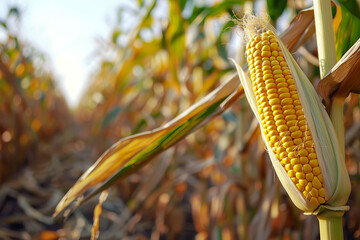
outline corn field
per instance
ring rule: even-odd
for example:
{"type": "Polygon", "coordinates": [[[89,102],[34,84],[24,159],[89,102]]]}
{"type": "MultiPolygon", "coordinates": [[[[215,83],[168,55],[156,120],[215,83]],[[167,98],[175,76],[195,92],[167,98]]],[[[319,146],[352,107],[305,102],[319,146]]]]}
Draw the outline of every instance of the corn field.
{"type": "MultiPolygon", "coordinates": [[[[44,53],[22,40],[11,21],[21,18],[22,8],[9,8],[7,18],[0,20],[0,31],[6,37],[0,44],[0,239],[37,239],[41,240],[64,239],[197,239],[229,240],[234,239],[321,239],[326,239],[320,232],[317,217],[305,214],[332,200],[324,194],[326,186],[319,174],[329,179],[337,177],[328,173],[306,152],[312,169],[322,185],[309,188],[305,163],[303,176],[297,180],[297,170],[290,168],[290,159],[282,163],[297,188],[304,196],[301,201],[310,203],[305,210],[299,207],[273,164],[278,145],[269,132],[276,129],[275,122],[265,131],[263,119],[258,122],[256,113],[244,79],[256,79],[253,55],[278,58],[277,65],[286,68],[290,76],[296,62],[319,97],[323,113],[332,121],[340,147],[339,152],[344,155],[346,175],[338,175],[338,179],[350,178],[351,195],[342,199],[349,208],[344,210],[342,225],[344,239],[360,239],[360,136],[360,83],[359,78],[360,60],[360,2],[355,0],[329,1],[332,21],[328,24],[334,32],[336,62],[328,68],[323,62],[316,8],[312,1],[274,0],[243,1],[238,0],[199,1],[189,0],[138,0],[135,8],[119,3],[118,15],[108,38],[96,46],[95,57],[100,60],[88,80],[86,90],[76,108],[70,108],[60,89],[55,75],[47,66],[49,60],[44,53]],[[261,16],[274,33],[255,29],[263,35],[253,38],[247,36],[248,20],[252,15],[261,16]],[[135,25],[124,29],[127,14],[137,16],[135,25]],[[261,39],[269,42],[265,48],[257,45],[261,39]],[[269,36],[279,42],[275,46],[269,36]]],[[[284,131],[296,132],[290,136],[311,145],[306,151],[314,151],[313,141],[326,151],[331,151],[311,136],[304,121],[304,129],[283,125],[284,131]]],[[[286,103],[307,116],[306,107],[297,109],[286,89],[286,103]]],[[[255,86],[254,100],[262,97],[255,86]]],[[[312,129],[326,129],[331,126],[313,127],[308,119],[312,129]]],[[[268,60],[269,67],[276,64],[268,60]]],[[[265,63],[257,63],[260,69],[265,63]]]]}

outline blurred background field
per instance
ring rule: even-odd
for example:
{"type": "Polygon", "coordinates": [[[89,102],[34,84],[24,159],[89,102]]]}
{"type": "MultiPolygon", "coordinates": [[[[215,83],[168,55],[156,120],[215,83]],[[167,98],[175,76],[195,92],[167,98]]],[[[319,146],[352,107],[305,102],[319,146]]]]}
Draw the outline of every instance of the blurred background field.
{"type": "MultiPolygon", "coordinates": [[[[108,148],[119,139],[159,127],[171,120],[234,74],[235,70],[228,57],[236,58],[241,65],[245,64],[244,48],[241,31],[234,22],[246,13],[267,11],[280,33],[300,10],[310,6],[312,1],[248,1],[232,0],[204,1],[140,0],[130,4],[122,3],[112,10],[115,14],[108,36],[97,40],[92,49],[88,49],[89,57],[97,60],[91,61],[91,73],[87,77],[83,94],[76,105],[68,100],[51,66],[49,57],[21,36],[23,19],[21,6],[10,5],[0,22],[1,39],[0,46],[0,239],[89,239],[93,222],[93,210],[97,202],[96,198],[83,205],[66,220],[51,217],[58,202],[84,171],[108,148]]],[[[161,154],[139,171],[126,178],[110,189],[100,217],[100,239],[319,239],[317,218],[303,215],[292,203],[279,183],[260,138],[260,132],[245,98],[236,101],[226,112],[210,121],[173,147],[161,154]]],[[[344,215],[344,239],[360,239],[360,197],[358,189],[360,185],[360,112],[358,96],[352,93],[346,100],[345,115],[347,167],[352,181],[352,193],[348,203],[351,210],[344,215]]],[[[337,45],[339,58],[359,37],[349,35],[359,33],[360,13],[357,1],[341,1],[344,12],[354,19],[343,28],[342,45],[337,45]]],[[[302,68],[316,86],[319,81],[315,35],[312,36],[295,55],[302,68]]],[[[341,40],[337,34],[337,43],[341,40]]]]}

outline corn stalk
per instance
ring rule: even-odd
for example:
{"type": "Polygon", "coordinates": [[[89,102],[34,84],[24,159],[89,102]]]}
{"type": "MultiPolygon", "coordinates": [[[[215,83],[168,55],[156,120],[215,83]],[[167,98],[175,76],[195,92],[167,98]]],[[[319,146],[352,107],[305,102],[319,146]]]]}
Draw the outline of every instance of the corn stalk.
{"type": "MultiPolygon", "coordinates": [[[[314,10],[316,30],[317,43],[321,78],[323,78],[331,69],[336,63],[336,53],[334,33],[332,22],[331,0],[314,0],[314,10]]],[[[336,239],[343,239],[342,217],[344,213],[343,211],[338,211],[326,210],[317,215],[319,222],[321,240],[336,239]]],[[[345,151],[344,132],[343,108],[345,99],[337,97],[333,101],[332,103],[330,116],[338,138],[341,153],[344,157],[345,151]]]]}

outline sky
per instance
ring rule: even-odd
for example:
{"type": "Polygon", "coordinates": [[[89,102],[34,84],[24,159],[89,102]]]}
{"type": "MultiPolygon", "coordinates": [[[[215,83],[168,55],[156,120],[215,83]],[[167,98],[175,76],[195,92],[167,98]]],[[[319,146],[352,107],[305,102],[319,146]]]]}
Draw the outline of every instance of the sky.
{"type": "Polygon", "coordinates": [[[85,0],[33,0],[29,1],[19,0],[2,0],[0,3],[0,18],[5,16],[9,7],[14,6],[18,6],[22,13],[22,17],[20,33],[20,37],[45,54],[50,61],[50,65],[54,73],[59,86],[71,107],[75,107],[80,99],[82,93],[85,89],[86,84],[89,84],[89,76],[94,70],[91,55],[97,47],[96,38],[109,39],[111,29],[115,26],[117,9],[125,0],[93,0],[89,1],[85,0]]]}

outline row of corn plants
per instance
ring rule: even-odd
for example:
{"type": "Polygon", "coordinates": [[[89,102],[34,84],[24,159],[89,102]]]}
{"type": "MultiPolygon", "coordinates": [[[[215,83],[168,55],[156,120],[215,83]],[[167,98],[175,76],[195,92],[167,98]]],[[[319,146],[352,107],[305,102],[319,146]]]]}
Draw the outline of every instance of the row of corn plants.
{"type": "Polygon", "coordinates": [[[4,39],[0,43],[0,115],[2,116],[0,120],[0,183],[2,183],[21,170],[24,164],[28,164],[36,161],[39,152],[38,143],[48,140],[57,133],[64,130],[69,122],[72,118],[70,112],[64,99],[57,88],[53,77],[51,73],[47,68],[44,56],[29,44],[18,38],[19,33],[18,30],[21,23],[21,11],[17,8],[10,8],[7,15],[1,21],[0,31],[4,39]],[[61,115],[64,121],[58,121],[61,115]]]}

